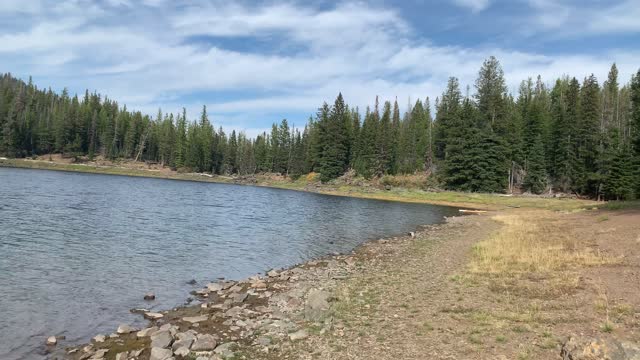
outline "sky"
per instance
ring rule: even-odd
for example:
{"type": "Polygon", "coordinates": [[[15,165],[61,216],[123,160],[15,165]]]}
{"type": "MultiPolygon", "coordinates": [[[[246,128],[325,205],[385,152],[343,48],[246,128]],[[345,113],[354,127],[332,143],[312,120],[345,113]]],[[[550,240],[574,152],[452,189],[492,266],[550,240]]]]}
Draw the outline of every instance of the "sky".
{"type": "Polygon", "coordinates": [[[582,79],[593,72],[603,82],[612,63],[617,62],[621,83],[627,83],[640,66],[640,0],[508,0],[299,1],[61,0],[1,0],[0,5],[0,72],[8,72],[26,80],[30,75],[38,87],[60,91],[66,87],[71,94],[97,91],[131,110],[140,110],[155,117],[159,107],[165,112],[178,112],[186,106],[190,119],[196,119],[205,104],[214,126],[243,131],[250,137],[270,128],[271,124],[284,118],[300,128],[324,101],[331,103],[340,91],[349,104],[363,109],[379,96],[383,100],[397,100],[403,108],[410,101],[430,97],[432,101],[441,94],[450,76],[458,77],[463,88],[474,94],[473,84],[483,60],[494,54],[503,66],[510,91],[515,93],[521,80],[539,75],[551,86],[558,76],[569,75],[582,79]]]}

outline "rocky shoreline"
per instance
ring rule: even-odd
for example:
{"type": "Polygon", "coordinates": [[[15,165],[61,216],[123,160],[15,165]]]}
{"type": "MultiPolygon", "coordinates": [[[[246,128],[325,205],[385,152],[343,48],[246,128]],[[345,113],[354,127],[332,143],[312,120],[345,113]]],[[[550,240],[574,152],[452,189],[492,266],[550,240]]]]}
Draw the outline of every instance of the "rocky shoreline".
{"type": "MultiPolygon", "coordinates": [[[[196,359],[200,360],[278,357],[278,353],[285,352],[295,342],[309,337],[310,331],[322,333],[331,332],[339,335],[343,325],[334,321],[331,306],[334,290],[340,282],[357,272],[368,261],[388,251],[387,247],[397,242],[412,241],[417,234],[412,232],[405,236],[369,241],[359,246],[347,255],[333,255],[309,261],[286,269],[274,270],[239,281],[221,280],[209,283],[192,293],[191,304],[166,311],[154,312],[143,309],[132,309],[150,321],[146,328],[138,329],[122,323],[111,335],[96,335],[90,343],[66,348],[64,355],[52,357],[79,360],[131,360],[196,359]]],[[[420,228],[421,232],[435,229],[440,225],[431,225],[420,228]]],[[[446,221],[457,221],[457,216],[446,221]]]]}

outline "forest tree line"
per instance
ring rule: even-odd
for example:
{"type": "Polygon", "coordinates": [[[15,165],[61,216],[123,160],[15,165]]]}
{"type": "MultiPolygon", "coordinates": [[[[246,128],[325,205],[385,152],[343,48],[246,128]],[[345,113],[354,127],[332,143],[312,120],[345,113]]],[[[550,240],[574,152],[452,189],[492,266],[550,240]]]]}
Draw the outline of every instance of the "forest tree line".
{"type": "Polygon", "coordinates": [[[376,97],[374,106],[361,111],[348,105],[340,93],[332,105],[324,103],[300,131],[284,120],[253,139],[240,132],[225,133],[222,128],[215,129],[204,106],[199,118],[190,120],[184,110],[178,114],[158,112],[155,118],[127,108],[108,98],[86,91],[83,98],[36,88],[31,79],[26,83],[7,74],[0,77],[0,153],[14,158],[56,153],[71,156],[86,156],[91,159],[98,155],[113,160],[121,158],[153,162],[183,171],[246,175],[264,172],[280,173],[295,178],[311,172],[319,173],[321,181],[329,181],[351,170],[368,179],[386,175],[424,173],[433,177],[446,189],[479,192],[509,192],[516,188],[538,194],[550,190],[574,193],[595,198],[626,199],[640,196],[640,69],[628,84],[620,85],[617,67],[613,64],[606,80],[600,85],[594,74],[580,80],[566,76],[558,79],[550,87],[539,77],[522,81],[517,96],[508,92],[503,71],[497,59],[491,57],[482,64],[472,95],[469,88],[461,89],[458,79],[451,77],[443,94],[434,100],[435,117],[429,98],[409,103],[402,115],[397,100],[381,103],[376,97]]]}

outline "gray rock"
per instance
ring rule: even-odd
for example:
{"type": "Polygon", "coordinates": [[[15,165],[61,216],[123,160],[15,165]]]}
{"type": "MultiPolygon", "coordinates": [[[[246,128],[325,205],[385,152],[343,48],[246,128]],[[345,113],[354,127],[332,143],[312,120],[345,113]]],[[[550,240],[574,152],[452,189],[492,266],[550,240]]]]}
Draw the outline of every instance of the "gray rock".
{"type": "Polygon", "coordinates": [[[104,357],[108,352],[110,350],[106,349],[102,349],[98,350],[89,358],[93,360],[104,359],[104,357]]]}
{"type": "Polygon", "coordinates": [[[572,336],[562,346],[560,355],[563,360],[598,360],[602,359],[613,360],[640,360],[640,344],[636,344],[615,339],[601,339],[583,338],[572,336]]]}
{"type": "Polygon", "coordinates": [[[106,338],[106,336],[104,335],[97,335],[92,339],[97,343],[101,343],[105,342],[106,338]]]}
{"type": "Polygon", "coordinates": [[[154,333],[158,331],[158,327],[154,326],[152,327],[146,328],[137,332],[136,335],[139,338],[150,336],[154,334],[154,333]]]}
{"type": "Polygon", "coordinates": [[[207,334],[201,334],[197,336],[197,338],[190,349],[193,351],[210,351],[215,349],[217,345],[217,341],[215,337],[211,335],[207,334]]]}
{"type": "Polygon", "coordinates": [[[155,294],[153,292],[149,292],[144,295],[144,300],[151,301],[151,300],[155,300],[156,298],[155,294]]]}
{"type": "Polygon", "coordinates": [[[148,312],[143,315],[146,319],[153,320],[158,320],[164,317],[164,315],[160,313],[152,312],[148,312]]]}
{"type": "Polygon", "coordinates": [[[243,311],[242,308],[238,307],[233,307],[225,312],[224,315],[226,317],[236,317],[240,315],[243,311]]]}
{"type": "Polygon", "coordinates": [[[196,336],[191,333],[177,333],[176,335],[176,339],[172,345],[172,348],[174,351],[182,347],[186,347],[187,349],[191,348],[192,345],[196,339],[196,336]]]}
{"type": "Polygon", "coordinates": [[[52,346],[57,344],[57,338],[55,336],[51,336],[47,338],[46,343],[47,345],[52,346]]]}
{"type": "Polygon", "coordinates": [[[313,289],[308,292],[306,301],[305,306],[305,311],[304,315],[306,320],[318,322],[322,320],[325,316],[330,308],[328,300],[330,296],[328,292],[316,289],[313,289]]]}
{"type": "Polygon", "coordinates": [[[173,340],[173,339],[169,331],[160,331],[155,333],[155,334],[151,336],[151,346],[155,348],[166,348],[170,346],[173,340]]]}
{"type": "Polygon", "coordinates": [[[128,354],[127,352],[124,352],[116,354],[115,359],[116,360],[127,360],[128,356],[128,354]]]}
{"type": "Polygon", "coordinates": [[[277,270],[273,269],[274,270],[270,270],[267,274],[267,276],[272,277],[278,277],[280,274],[277,270]]]}
{"type": "Polygon", "coordinates": [[[151,350],[150,356],[149,360],[167,360],[173,357],[173,353],[170,349],[166,349],[157,347],[152,347],[151,350]]]}
{"type": "Polygon", "coordinates": [[[232,342],[230,342],[222,344],[215,349],[214,352],[219,355],[223,358],[230,358],[234,356],[235,354],[233,350],[236,346],[236,344],[232,342]]]}
{"type": "Polygon", "coordinates": [[[190,351],[188,347],[181,347],[177,349],[173,351],[173,353],[178,356],[185,357],[189,355],[190,351]]]}
{"type": "Polygon", "coordinates": [[[128,334],[132,332],[136,331],[138,330],[126,324],[121,324],[117,329],[117,334],[128,334]]]}
{"type": "Polygon", "coordinates": [[[217,283],[210,283],[208,284],[207,285],[207,290],[210,292],[217,292],[223,290],[224,287],[223,284],[217,283]]]}
{"type": "Polygon", "coordinates": [[[208,320],[208,316],[206,315],[202,315],[200,316],[188,317],[184,317],[182,320],[193,324],[194,323],[202,322],[208,320]]]}
{"type": "Polygon", "coordinates": [[[256,343],[261,346],[267,346],[271,344],[272,342],[271,338],[266,336],[262,336],[257,338],[256,343]]]}
{"type": "Polygon", "coordinates": [[[234,295],[233,298],[233,302],[236,303],[242,303],[247,299],[248,295],[248,293],[244,292],[246,293],[239,293],[234,295]]]}
{"type": "Polygon", "coordinates": [[[304,339],[308,337],[308,333],[303,329],[296,332],[292,333],[289,334],[289,339],[292,341],[296,341],[304,339]]]}

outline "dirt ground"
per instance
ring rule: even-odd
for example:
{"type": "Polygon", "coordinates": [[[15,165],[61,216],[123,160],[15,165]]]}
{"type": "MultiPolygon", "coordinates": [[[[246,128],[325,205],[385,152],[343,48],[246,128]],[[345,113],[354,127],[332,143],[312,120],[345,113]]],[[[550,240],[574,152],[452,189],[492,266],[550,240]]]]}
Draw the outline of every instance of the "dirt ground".
{"type": "Polygon", "coordinates": [[[522,210],[509,210],[456,219],[432,231],[420,233],[414,241],[395,244],[382,251],[378,248],[367,257],[365,250],[357,271],[337,287],[333,310],[333,329],[323,335],[315,334],[274,358],[309,359],[560,359],[561,346],[571,336],[585,338],[611,338],[640,344],[640,211],[613,212],[585,211],[574,213],[522,210]],[[535,242],[530,258],[511,258],[502,268],[486,267],[480,262],[478,244],[511,231],[500,219],[506,216],[541,226],[527,230],[535,242]]]}

